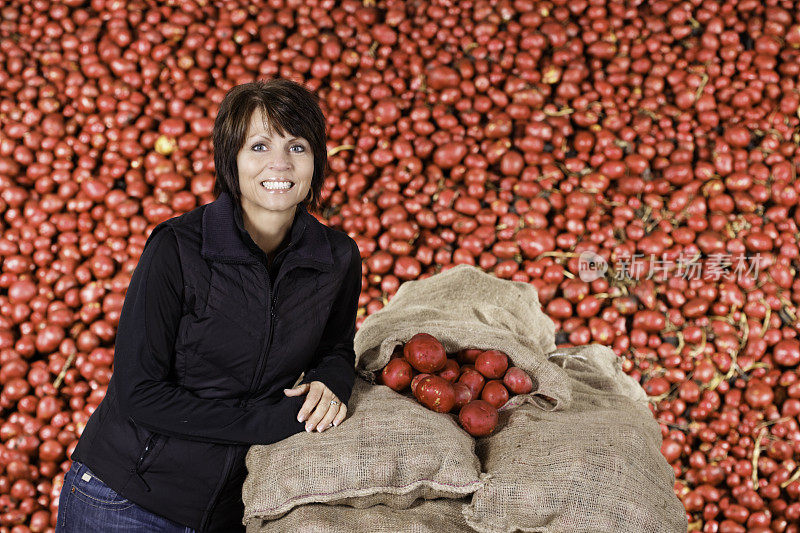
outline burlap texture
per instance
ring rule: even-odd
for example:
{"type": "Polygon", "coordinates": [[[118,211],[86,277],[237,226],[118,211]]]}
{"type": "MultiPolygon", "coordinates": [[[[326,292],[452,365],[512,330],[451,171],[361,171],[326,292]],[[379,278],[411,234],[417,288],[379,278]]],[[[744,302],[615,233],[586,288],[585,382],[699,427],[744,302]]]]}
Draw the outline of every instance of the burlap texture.
{"type": "MultiPolygon", "coordinates": [[[[626,397],[647,409],[647,395],[642,387],[622,370],[622,359],[616,355],[612,349],[603,345],[594,343],[589,345],[559,348],[547,354],[547,359],[564,369],[571,379],[571,387],[597,398],[602,403],[602,398],[609,394],[626,396],[626,397]],[[588,390],[580,385],[590,386],[588,390]]],[[[584,393],[583,403],[577,403],[572,407],[577,410],[586,408],[585,402],[593,403],[591,398],[586,398],[584,393]]]]}
{"type": "Polygon", "coordinates": [[[247,533],[437,533],[475,532],[466,523],[461,513],[468,499],[451,499],[422,500],[407,509],[399,510],[383,505],[378,505],[365,509],[359,509],[340,505],[310,504],[297,507],[281,518],[271,521],[264,520],[256,517],[247,522],[247,533]]]}
{"type": "Polygon", "coordinates": [[[684,508],[673,491],[674,473],[660,452],[661,436],[659,428],[647,406],[645,393],[634,380],[622,372],[618,357],[607,346],[593,345],[560,349],[550,354],[552,361],[562,365],[568,375],[572,401],[568,409],[550,413],[529,405],[501,413],[498,431],[494,435],[479,439],[476,448],[484,472],[490,474],[486,484],[473,495],[471,505],[464,509],[467,523],[481,533],[542,532],[686,532],[687,524],[684,508]]]}
{"type": "Polygon", "coordinates": [[[474,452],[475,441],[459,427],[454,417],[433,412],[412,399],[381,385],[373,385],[357,377],[345,421],[339,426],[320,433],[301,433],[274,444],[250,447],[246,459],[248,475],[243,486],[244,523],[255,517],[266,519],[278,518],[297,506],[312,503],[340,504],[363,508],[379,504],[402,509],[410,506],[419,498],[460,498],[475,491],[482,483],[479,461],[474,452]]]}
{"type": "Polygon", "coordinates": [[[557,365],[549,361],[545,354],[555,349],[553,321],[542,311],[535,287],[527,283],[500,279],[471,265],[462,264],[424,279],[404,282],[385,307],[367,317],[355,335],[354,344],[357,367],[365,378],[370,379],[373,372],[381,370],[388,362],[396,346],[403,344],[416,334],[422,332],[434,335],[450,354],[464,348],[494,349],[504,351],[516,365],[526,371],[534,379],[534,390],[531,394],[514,396],[502,409],[508,409],[530,401],[545,410],[558,410],[570,405],[570,396],[566,373],[557,365]]]}

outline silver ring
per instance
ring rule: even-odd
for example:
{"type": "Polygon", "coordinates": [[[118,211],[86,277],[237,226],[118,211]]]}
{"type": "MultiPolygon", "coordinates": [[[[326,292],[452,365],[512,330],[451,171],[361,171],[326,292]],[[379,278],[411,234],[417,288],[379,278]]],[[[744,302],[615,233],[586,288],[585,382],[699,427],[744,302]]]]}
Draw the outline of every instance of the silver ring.
{"type": "Polygon", "coordinates": [[[332,405],[339,405],[340,402],[336,400],[333,400],[329,403],[332,405]]]}

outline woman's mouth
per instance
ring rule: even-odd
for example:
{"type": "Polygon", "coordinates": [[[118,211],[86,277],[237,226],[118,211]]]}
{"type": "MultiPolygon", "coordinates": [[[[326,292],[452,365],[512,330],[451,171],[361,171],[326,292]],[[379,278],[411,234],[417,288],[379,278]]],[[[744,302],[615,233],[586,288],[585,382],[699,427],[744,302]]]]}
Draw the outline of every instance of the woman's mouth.
{"type": "Polygon", "coordinates": [[[291,189],[294,185],[294,183],[290,181],[266,180],[261,182],[261,186],[265,189],[269,191],[274,191],[278,192],[285,191],[291,189]]]}

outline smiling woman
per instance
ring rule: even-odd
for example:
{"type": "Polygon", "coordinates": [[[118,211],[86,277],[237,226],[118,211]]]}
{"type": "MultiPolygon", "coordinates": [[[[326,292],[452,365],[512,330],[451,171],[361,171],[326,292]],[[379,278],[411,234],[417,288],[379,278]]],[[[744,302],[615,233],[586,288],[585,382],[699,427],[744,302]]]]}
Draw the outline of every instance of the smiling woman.
{"type": "MultiPolygon", "coordinates": [[[[315,94],[288,80],[277,79],[267,82],[258,82],[240,85],[231,89],[220,106],[213,131],[214,159],[217,176],[215,195],[227,189],[238,202],[240,193],[240,171],[245,175],[258,170],[258,158],[247,159],[254,165],[246,170],[241,166],[247,150],[257,154],[275,152],[274,140],[277,134],[282,150],[292,149],[294,153],[312,157],[313,161],[311,182],[306,196],[294,196],[297,200],[305,203],[311,211],[319,210],[321,191],[327,169],[326,122],[315,94]],[[291,146],[290,141],[295,141],[306,148],[302,151],[291,146]],[[261,90],[254,90],[258,83],[261,90]]],[[[275,177],[287,177],[284,172],[275,177]]],[[[264,173],[264,179],[271,177],[264,173]]]]}
{"type": "Polygon", "coordinates": [[[241,489],[246,476],[245,457],[250,445],[275,443],[301,431],[324,431],[344,421],[355,378],[353,341],[362,277],[361,255],[355,241],[343,232],[324,226],[308,210],[318,210],[320,193],[327,164],[325,120],[314,93],[286,79],[244,84],[231,89],[220,105],[213,132],[217,198],[213,202],[158,224],[149,236],[127,292],[120,317],[115,346],[113,375],[104,400],[91,416],[72,455],[73,464],[64,482],[59,504],[58,531],[244,531],[241,489]],[[97,494],[115,505],[91,505],[97,494]]]}
{"type": "Polygon", "coordinates": [[[318,210],[322,185],[327,165],[327,148],[325,142],[325,118],[318,106],[316,95],[287,80],[278,79],[262,84],[264,91],[254,91],[255,84],[244,84],[231,89],[220,107],[213,134],[215,165],[218,177],[216,190],[227,189],[241,208],[244,226],[260,249],[264,250],[271,266],[274,254],[287,244],[285,240],[294,217],[296,205],[303,201],[312,210],[318,210]]]}
{"type": "Polygon", "coordinates": [[[273,253],[285,239],[294,217],[296,207],[310,192],[314,171],[314,157],[308,140],[280,132],[268,122],[268,116],[259,107],[252,114],[245,141],[237,156],[241,208],[243,212],[244,224],[258,246],[266,252],[271,261],[273,253]]]}

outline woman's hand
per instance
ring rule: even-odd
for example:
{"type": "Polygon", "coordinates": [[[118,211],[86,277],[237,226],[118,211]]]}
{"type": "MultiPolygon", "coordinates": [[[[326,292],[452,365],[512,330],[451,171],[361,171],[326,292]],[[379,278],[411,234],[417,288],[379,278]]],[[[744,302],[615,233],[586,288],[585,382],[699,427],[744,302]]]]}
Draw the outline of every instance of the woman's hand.
{"type": "Polygon", "coordinates": [[[320,381],[313,381],[309,383],[305,383],[291,389],[284,389],[284,393],[288,396],[298,396],[304,394],[308,395],[298,414],[298,422],[306,421],[306,431],[310,432],[315,429],[320,432],[337,425],[346,417],[347,407],[335,396],[333,392],[320,381]]]}

